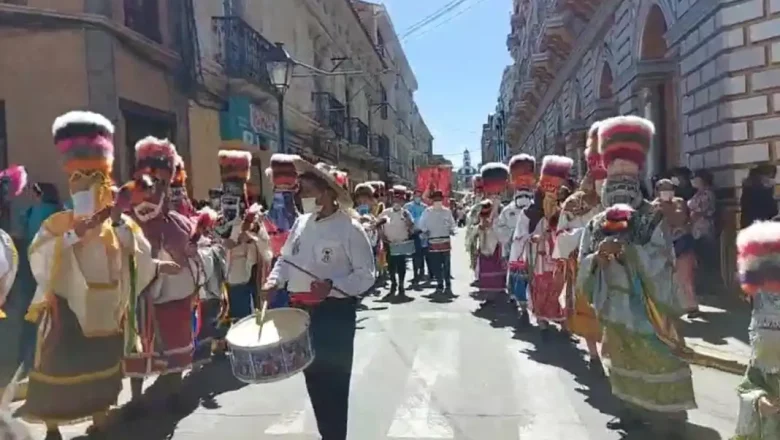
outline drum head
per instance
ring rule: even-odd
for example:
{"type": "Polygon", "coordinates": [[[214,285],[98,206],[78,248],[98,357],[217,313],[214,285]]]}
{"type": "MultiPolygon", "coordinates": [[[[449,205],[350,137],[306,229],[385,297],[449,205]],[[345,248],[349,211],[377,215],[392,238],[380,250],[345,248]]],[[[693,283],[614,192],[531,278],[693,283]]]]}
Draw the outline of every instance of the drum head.
{"type": "Polygon", "coordinates": [[[239,347],[250,349],[270,347],[296,338],[308,329],[310,319],[307,313],[299,309],[287,308],[280,308],[267,311],[265,321],[261,330],[257,324],[254,315],[245,318],[232,325],[226,336],[226,340],[230,346],[239,347]]]}

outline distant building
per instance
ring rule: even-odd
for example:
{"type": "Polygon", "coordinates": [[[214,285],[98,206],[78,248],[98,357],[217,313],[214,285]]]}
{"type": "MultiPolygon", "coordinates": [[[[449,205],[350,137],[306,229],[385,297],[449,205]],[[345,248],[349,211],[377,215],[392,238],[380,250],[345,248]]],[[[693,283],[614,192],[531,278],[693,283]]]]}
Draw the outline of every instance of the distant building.
{"type": "Polygon", "coordinates": [[[467,190],[471,188],[471,180],[474,175],[478,174],[478,169],[471,165],[470,152],[466,148],[463,153],[463,165],[455,174],[455,186],[456,190],[467,190]]]}
{"type": "Polygon", "coordinates": [[[499,99],[498,109],[496,113],[488,115],[487,122],[482,126],[481,149],[482,158],[483,162],[505,162],[508,157],[508,153],[509,149],[505,141],[505,113],[501,106],[501,102],[499,99]]]}

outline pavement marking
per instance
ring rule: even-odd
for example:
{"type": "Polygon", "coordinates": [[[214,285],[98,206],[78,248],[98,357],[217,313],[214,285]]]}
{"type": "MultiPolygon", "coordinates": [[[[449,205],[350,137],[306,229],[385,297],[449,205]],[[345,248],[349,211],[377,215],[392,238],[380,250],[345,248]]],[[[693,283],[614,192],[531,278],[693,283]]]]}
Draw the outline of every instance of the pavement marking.
{"type": "Polygon", "coordinates": [[[391,438],[434,439],[454,439],[454,431],[448,420],[440,410],[434,407],[436,403],[432,396],[432,390],[441,376],[456,376],[459,363],[459,333],[455,331],[442,331],[429,334],[418,348],[412,366],[407,384],[405,389],[403,402],[396,412],[389,430],[387,436],[391,438]]]}
{"type": "Polygon", "coordinates": [[[560,377],[560,370],[528,359],[524,354],[518,351],[518,345],[510,344],[507,348],[510,358],[514,360],[514,367],[515,385],[517,389],[518,401],[523,403],[528,413],[532,414],[530,423],[521,423],[518,427],[518,437],[522,440],[551,440],[570,439],[586,440],[590,438],[587,428],[581,419],[564,388],[564,383],[560,377]]]}
{"type": "MultiPolygon", "coordinates": [[[[305,434],[316,433],[316,426],[314,414],[308,399],[308,395],[304,393],[305,399],[300,403],[304,408],[287,413],[282,416],[263,432],[268,435],[278,435],[305,434]]],[[[361,376],[370,364],[380,345],[382,333],[365,333],[361,332],[356,336],[355,343],[355,354],[352,371],[353,383],[357,377],[361,376]]]]}

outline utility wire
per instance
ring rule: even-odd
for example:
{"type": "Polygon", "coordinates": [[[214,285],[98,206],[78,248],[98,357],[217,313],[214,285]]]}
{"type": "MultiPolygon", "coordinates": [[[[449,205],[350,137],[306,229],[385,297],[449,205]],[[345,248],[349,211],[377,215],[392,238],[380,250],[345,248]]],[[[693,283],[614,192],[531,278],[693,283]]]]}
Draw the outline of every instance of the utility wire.
{"type": "Polygon", "coordinates": [[[471,4],[466,7],[461,9],[453,15],[451,15],[442,21],[426,29],[424,26],[422,29],[422,33],[417,32],[413,33],[402,38],[405,40],[409,38],[409,36],[415,36],[418,38],[423,36],[449,23],[453,20],[471,10],[475,7],[485,2],[487,0],[478,0],[471,4]]]}
{"type": "Polygon", "coordinates": [[[447,14],[468,0],[453,0],[432,13],[412,25],[404,31],[400,38],[402,40],[419,29],[447,14]]]}

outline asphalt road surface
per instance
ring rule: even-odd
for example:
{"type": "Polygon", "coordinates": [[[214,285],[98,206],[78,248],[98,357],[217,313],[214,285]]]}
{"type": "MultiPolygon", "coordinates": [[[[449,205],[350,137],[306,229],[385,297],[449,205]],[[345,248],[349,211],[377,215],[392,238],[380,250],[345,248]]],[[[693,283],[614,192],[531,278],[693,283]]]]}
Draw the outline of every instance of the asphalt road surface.
{"type": "MultiPolygon", "coordinates": [[[[415,300],[402,304],[379,303],[379,295],[363,301],[369,310],[360,311],[352,385],[349,439],[356,440],[414,439],[423,440],[576,440],[653,439],[652,435],[641,433],[626,435],[607,430],[604,424],[615,415],[616,405],[604,380],[594,379],[587,369],[585,350],[558,337],[542,344],[534,330],[516,333],[510,310],[486,316],[476,316],[477,302],[470,297],[472,276],[464,250],[462,231],[455,239],[452,261],[456,299],[450,303],[434,302],[425,297],[432,289],[408,292],[415,300]]],[[[247,386],[232,380],[228,364],[212,364],[187,378],[188,393],[193,396],[190,414],[182,418],[160,413],[134,423],[116,423],[109,439],[240,440],[244,439],[307,440],[319,439],[301,375],[274,384],[247,386]]],[[[694,380],[700,409],[691,412],[686,438],[706,440],[727,439],[733,433],[738,406],[734,389],[741,378],[717,371],[694,367],[694,380]]],[[[63,428],[65,438],[82,438],[86,424],[63,428]]]]}

